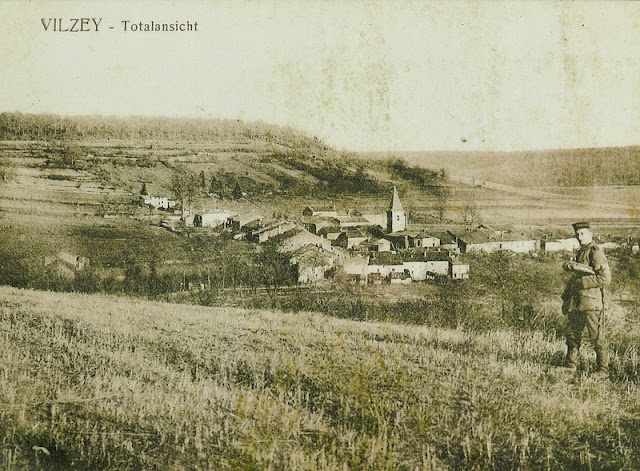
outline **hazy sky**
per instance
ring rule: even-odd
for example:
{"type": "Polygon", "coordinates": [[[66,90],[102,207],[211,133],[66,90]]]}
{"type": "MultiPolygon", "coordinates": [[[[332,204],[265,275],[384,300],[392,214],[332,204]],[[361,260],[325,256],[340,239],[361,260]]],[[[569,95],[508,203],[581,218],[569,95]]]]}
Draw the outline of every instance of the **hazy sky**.
{"type": "Polygon", "coordinates": [[[190,116],[257,120],[296,127],[343,150],[507,150],[640,144],[640,4],[636,2],[516,2],[302,1],[154,2],[8,1],[0,1],[0,111],[45,112],[68,115],[81,114],[190,116]],[[67,28],[70,18],[102,18],[98,32],[66,33],[45,31],[41,19],[63,18],[67,28]],[[122,20],[136,22],[198,22],[198,32],[123,32],[122,20]]]}

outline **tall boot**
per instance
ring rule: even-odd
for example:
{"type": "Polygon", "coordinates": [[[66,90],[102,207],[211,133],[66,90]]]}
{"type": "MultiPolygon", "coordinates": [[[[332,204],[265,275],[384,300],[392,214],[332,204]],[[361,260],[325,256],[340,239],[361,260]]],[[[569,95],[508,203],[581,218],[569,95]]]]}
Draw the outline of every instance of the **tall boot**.
{"type": "Polygon", "coordinates": [[[609,370],[609,358],[608,349],[604,348],[596,348],[596,366],[597,364],[596,372],[608,374],[609,370]]]}
{"type": "Polygon", "coordinates": [[[565,362],[565,366],[572,368],[573,368],[577,367],[578,363],[578,351],[579,350],[574,347],[569,346],[567,350],[566,360],[565,362]]]}

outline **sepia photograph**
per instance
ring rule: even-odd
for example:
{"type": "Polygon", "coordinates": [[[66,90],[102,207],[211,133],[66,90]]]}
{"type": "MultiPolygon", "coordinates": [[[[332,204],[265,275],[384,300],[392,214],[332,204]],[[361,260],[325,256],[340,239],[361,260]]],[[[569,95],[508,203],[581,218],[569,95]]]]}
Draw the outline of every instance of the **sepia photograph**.
{"type": "Polygon", "coordinates": [[[0,470],[292,470],[296,471],[639,470],[640,458],[640,2],[349,0],[266,0],[172,1],[4,0],[0,9],[0,470]]]}

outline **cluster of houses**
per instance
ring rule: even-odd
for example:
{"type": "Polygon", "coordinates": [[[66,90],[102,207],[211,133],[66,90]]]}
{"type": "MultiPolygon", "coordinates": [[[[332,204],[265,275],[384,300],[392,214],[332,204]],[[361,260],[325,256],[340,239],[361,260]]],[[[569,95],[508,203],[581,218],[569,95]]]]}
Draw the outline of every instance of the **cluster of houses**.
{"type": "Polygon", "coordinates": [[[339,271],[345,274],[351,282],[360,284],[403,283],[446,277],[454,279],[465,279],[469,277],[469,265],[456,260],[460,252],[452,237],[445,233],[435,236],[419,231],[407,231],[407,218],[395,187],[389,207],[385,213],[359,215],[339,213],[334,207],[318,209],[308,207],[303,210],[301,219],[296,222],[286,219],[266,218],[258,214],[240,214],[224,210],[201,212],[189,215],[182,221],[178,215],[165,217],[161,225],[174,231],[183,223],[187,226],[206,228],[219,228],[233,232],[235,240],[244,239],[259,245],[271,240],[277,244],[279,251],[287,254],[297,269],[299,283],[313,283],[318,282],[339,271]]]}
{"type": "MultiPolygon", "coordinates": [[[[240,214],[222,210],[197,213],[187,216],[183,222],[188,226],[207,228],[222,228],[233,232],[235,239],[243,239],[260,245],[272,239],[280,251],[289,255],[291,262],[297,269],[299,283],[316,283],[339,271],[345,274],[352,283],[367,284],[396,283],[401,284],[447,277],[456,280],[469,279],[470,267],[459,259],[459,255],[476,252],[509,251],[513,253],[526,253],[574,251],[580,246],[572,234],[552,239],[548,234],[504,228],[497,230],[484,225],[468,228],[431,233],[421,230],[411,230],[395,186],[387,212],[372,214],[341,214],[334,207],[324,208],[306,207],[297,223],[287,219],[266,218],[258,214],[240,214]]],[[[181,220],[178,215],[163,220],[163,226],[174,229],[181,220]]]]}

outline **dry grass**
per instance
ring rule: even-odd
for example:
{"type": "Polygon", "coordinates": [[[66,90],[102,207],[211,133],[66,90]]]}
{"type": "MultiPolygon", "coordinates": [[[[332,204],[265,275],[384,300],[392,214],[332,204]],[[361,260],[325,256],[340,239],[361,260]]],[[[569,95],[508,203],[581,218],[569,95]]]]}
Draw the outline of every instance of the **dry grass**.
{"type": "Polygon", "coordinates": [[[636,469],[640,466],[638,385],[620,381],[600,383],[583,374],[575,375],[556,367],[564,345],[539,333],[494,332],[482,335],[412,326],[355,322],[308,313],[290,314],[262,311],[229,310],[149,302],[116,297],[27,291],[0,287],[0,436],[2,440],[1,469],[293,469],[297,470],[586,469],[636,469]]]}

